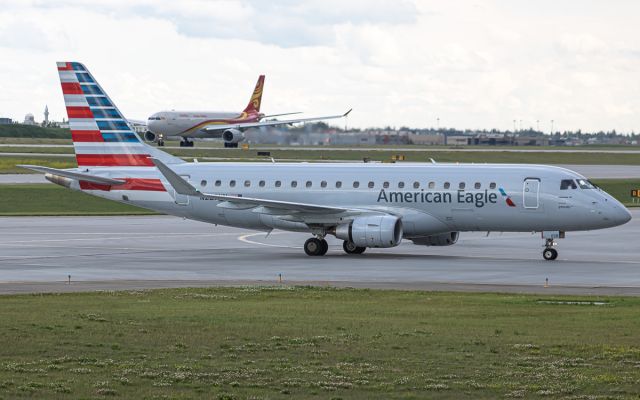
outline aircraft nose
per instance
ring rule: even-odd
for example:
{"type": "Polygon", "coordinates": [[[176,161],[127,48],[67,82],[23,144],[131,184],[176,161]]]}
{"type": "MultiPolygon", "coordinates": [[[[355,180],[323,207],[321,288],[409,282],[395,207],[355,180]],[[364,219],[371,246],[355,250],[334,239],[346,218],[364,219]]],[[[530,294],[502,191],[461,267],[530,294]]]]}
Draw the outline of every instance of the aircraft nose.
{"type": "Polygon", "coordinates": [[[628,222],[632,219],[632,215],[628,209],[619,203],[620,204],[615,205],[612,207],[610,219],[616,226],[624,224],[628,222]]]}

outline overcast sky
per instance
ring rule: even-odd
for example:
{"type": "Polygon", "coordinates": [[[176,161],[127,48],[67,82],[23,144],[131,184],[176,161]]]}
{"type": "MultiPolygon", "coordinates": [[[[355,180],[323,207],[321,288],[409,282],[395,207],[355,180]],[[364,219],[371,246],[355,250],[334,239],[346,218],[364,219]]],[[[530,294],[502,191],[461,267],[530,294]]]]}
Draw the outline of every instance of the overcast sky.
{"type": "Polygon", "coordinates": [[[262,111],[268,113],[302,111],[310,115],[337,114],[353,107],[348,126],[386,126],[435,127],[439,118],[441,127],[512,129],[514,119],[518,127],[537,127],[548,132],[552,118],[557,129],[640,131],[640,1],[540,0],[536,1],[308,0],[212,0],[112,0],[103,2],[82,0],[3,0],[0,9],[0,115],[20,120],[30,111],[40,120],[46,103],[55,121],[66,115],[54,61],[79,61],[85,63],[127,117],[141,120],[162,109],[185,109],[238,111],[245,107],[259,73],[267,74],[262,111]]]}

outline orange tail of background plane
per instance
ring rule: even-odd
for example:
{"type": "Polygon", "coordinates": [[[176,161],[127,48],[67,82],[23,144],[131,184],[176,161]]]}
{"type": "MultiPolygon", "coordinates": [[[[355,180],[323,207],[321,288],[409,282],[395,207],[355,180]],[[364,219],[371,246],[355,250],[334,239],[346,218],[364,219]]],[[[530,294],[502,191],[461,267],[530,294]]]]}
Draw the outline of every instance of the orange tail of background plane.
{"type": "Polygon", "coordinates": [[[264,87],[265,75],[260,75],[257,82],[253,93],[248,104],[244,110],[244,112],[249,113],[259,113],[261,104],[261,99],[264,87]]]}

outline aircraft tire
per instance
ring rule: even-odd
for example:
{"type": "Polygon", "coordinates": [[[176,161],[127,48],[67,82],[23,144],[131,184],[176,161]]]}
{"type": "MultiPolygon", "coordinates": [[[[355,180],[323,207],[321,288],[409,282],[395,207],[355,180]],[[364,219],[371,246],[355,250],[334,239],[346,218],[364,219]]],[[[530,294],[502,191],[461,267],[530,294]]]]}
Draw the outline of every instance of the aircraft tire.
{"type": "Polygon", "coordinates": [[[546,248],[543,252],[543,258],[548,261],[551,261],[556,259],[558,255],[558,251],[552,248],[546,248]]]}
{"type": "Polygon", "coordinates": [[[325,255],[328,251],[328,244],[326,240],[325,239],[321,239],[323,240],[320,240],[322,247],[321,251],[319,255],[325,255]]]}
{"type": "Polygon", "coordinates": [[[366,249],[366,247],[360,247],[356,246],[353,242],[344,240],[346,241],[343,242],[343,247],[344,251],[348,254],[362,254],[366,249]]]}
{"type": "Polygon", "coordinates": [[[322,251],[323,247],[322,242],[320,239],[314,238],[309,238],[304,244],[304,249],[305,253],[309,256],[316,256],[323,255],[322,251]]]}

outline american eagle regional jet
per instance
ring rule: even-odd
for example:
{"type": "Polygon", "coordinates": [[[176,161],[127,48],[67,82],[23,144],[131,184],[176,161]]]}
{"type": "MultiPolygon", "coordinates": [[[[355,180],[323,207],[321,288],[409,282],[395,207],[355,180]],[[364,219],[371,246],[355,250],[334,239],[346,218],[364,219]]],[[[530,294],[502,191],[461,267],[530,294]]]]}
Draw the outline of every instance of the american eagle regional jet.
{"type": "Polygon", "coordinates": [[[189,163],[143,143],[114,104],[84,65],[76,62],[61,62],[57,64],[73,139],[78,168],[64,170],[35,166],[23,166],[44,173],[49,180],[65,187],[108,199],[138,206],[168,214],[210,223],[267,231],[275,229],[308,233],[311,237],[304,243],[304,251],[310,256],[323,256],[328,249],[325,237],[331,235],[343,240],[344,251],[349,254],[360,254],[370,247],[385,248],[397,246],[403,238],[424,246],[447,246],[456,243],[460,231],[485,231],[540,232],[544,245],[543,256],[547,261],[556,259],[555,239],[564,237],[565,232],[607,228],[623,224],[631,219],[630,213],[621,203],[577,173],[559,167],[519,164],[381,164],[359,163],[348,164],[270,163],[189,163]]]}
{"type": "Polygon", "coordinates": [[[242,112],[177,111],[162,111],[154,114],[148,118],[147,125],[148,130],[144,136],[147,141],[155,141],[160,146],[164,145],[164,139],[168,137],[181,137],[180,147],[193,147],[194,142],[188,138],[218,138],[223,140],[225,147],[236,148],[245,138],[244,131],[250,128],[293,124],[303,122],[319,121],[346,117],[351,111],[337,115],[279,120],[263,121],[266,118],[298,114],[297,112],[267,115],[260,112],[262,94],[264,89],[265,75],[260,75],[248,104],[242,112]]]}

